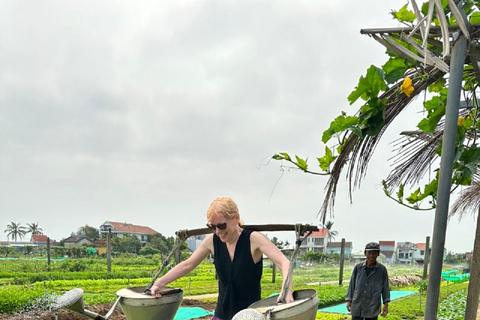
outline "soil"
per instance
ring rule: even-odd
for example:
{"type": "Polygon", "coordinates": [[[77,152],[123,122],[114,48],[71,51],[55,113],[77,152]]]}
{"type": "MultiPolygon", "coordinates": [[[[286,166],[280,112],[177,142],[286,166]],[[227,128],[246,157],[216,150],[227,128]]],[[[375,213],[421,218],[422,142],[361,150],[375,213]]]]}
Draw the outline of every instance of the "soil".
{"type": "MultiPolygon", "coordinates": [[[[54,319],[63,320],[85,320],[90,318],[79,313],[63,309],[58,310],[57,318],[55,318],[55,311],[33,311],[8,315],[6,314],[0,314],[0,320],[56,320],[54,319]]],[[[206,310],[210,311],[214,310],[216,303],[214,302],[205,302],[198,300],[184,299],[181,306],[184,307],[200,307],[206,310]]],[[[85,309],[96,313],[102,316],[107,314],[114,302],[107,304],[91,305],[85,306],[85,309]]],[[[125,320],[127,319],[118,305],[112,314],[109,318],[109,320],[125,320]]],[[[208,316],[198,319],[211,319],[212,316],[208,316]]]]}

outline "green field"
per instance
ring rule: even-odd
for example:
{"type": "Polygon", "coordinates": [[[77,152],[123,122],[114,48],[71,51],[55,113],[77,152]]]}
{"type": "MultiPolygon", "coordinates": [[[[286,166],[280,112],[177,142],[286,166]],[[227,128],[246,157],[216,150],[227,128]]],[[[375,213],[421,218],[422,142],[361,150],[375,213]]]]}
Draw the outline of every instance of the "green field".
{"type": "MultiPolygon", "coordinates": [[[[116,296],[116,292],[122,288],[147,285],[158,270],[160,258],[124,256],[112,260],[112,271],[107,273],[106,260],[101,258],[70,259],[52,262],[49,269],[44,260],[0,260],[0,313],[13,313],[34,308],[48,308],[49,304],[41,299],[47,299],[45,293],[60,294],[74,288],[84,289],[84,301],[86,305],[114,302],[116,296]]],[[[293,289],[316,289],[319,299],[319,307],[330,306],[344,301],[353,264],[346,264],[344,268],[343,284],[339,286],[339,266],[334,264],[319,264],[306,268],[299,267],[294,270],[293,281],[293,289]]],[[[186,276],[169,285],[183,289],[185,297],[218,292],[214,267],[211,261],[206,261],[186,276]]],[[[391,302],[390,313],[386,319],[412,319],[423,316],[419,294],[391,302]]],[[[277,270],[274,278],[270,265],[265,261],[262,282],[262,298],[279,292],[281,287],[282,277],[277,270]]],[[[422,275],[423,268],[412,266],[388,266],[390,277],[409,275],[422,275]]],[[[452,284],[442,283],[442,299],[458,291],[463,292],[467,287],[467,283],[452,284]]],[[[330,314],[319,314],[320,319],[345,319],[345,316],[330,314]]],[[[397,290],[417,290],[414,286],[399,288],[391,288],[397,290]]]]}

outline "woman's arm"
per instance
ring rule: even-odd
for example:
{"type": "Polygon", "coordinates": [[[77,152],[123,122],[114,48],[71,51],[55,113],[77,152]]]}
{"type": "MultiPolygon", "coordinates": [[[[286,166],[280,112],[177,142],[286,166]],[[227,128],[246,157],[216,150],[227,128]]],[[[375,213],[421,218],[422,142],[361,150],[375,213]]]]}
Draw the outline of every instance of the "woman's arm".
{"type": "Polygon", "coordinates": [[[252,232],[251,236],[251,241],[253,252],[257,250],[266,255],[275,265],[281,272],[283,277],[282,290],[288,285],[287,295],[284,297],[286,302],[292,302],[294,301],[292,293],[291,280],[293,279],[287,279],[288,272],[289,270],[290,262],[276,246],[264,235],[258,232],[252,232]]]}
{"type": "Polygon", "coordinates": [[[170,283],[186,275],[196,267],[211,253],[213,253],[213,233],[204,239],[197,248],[188,259],[178,264],[162,277],[155,281],[154,285],[151,288],[151,294],[156,297],[160,297],[160,291],[170,283]]]}

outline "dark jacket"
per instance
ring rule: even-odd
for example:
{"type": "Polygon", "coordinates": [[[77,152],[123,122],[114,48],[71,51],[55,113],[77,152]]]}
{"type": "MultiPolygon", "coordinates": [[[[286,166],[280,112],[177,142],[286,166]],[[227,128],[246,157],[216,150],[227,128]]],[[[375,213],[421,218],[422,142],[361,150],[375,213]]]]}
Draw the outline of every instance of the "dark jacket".
{"type": "Polygon", "coordinates": [[[233,262],[230,258],[226,245],[215,234],[213,238],[214,250],[214,264],[216,269],[218,280],[219,294],[217,304],[215,311],[215,316],[224,320],[230,320],[237,312],[246,308],[252,303],[261,299],[261,288],[260,283],[263,270],[263,263],[262,258],[258,263],[254,263],[251,252],[250,237],[252,231],[244,228],[236,244],[233,262]]]}
{"type": "Polygon", "coordinates": [[[373,318],[377,316],[381,313],[381,297],[384,303],[390,302],[390,298],[389,279],[387,270],[385,266],[377,262],[370,274],[367,276],[366,261],[359,263],[354,267],[350,281],[346,298],[346,301],[352,301],[351,308],[351,312],[352,316],[359,316],[367,318],[373,318]]]}

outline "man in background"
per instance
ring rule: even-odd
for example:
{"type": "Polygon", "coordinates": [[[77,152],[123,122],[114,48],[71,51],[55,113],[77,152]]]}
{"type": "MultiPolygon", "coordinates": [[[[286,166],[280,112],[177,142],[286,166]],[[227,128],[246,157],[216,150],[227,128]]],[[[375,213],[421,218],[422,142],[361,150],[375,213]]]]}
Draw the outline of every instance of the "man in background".
{"type": "Polygon", "coordinates": [[[359,263],[354,267],[350,281],[346,298],[347,304],[347,309],[351,314],[352,320],[377,320],[380,313],[384,318],[388,312],[388,304],[390,301],[390,293],[388,272],[385,266],[376,261],[380,253],[380,248],[379,243],[371,242],[366,245],[364,253],[366,257],[365,261],[359,263]],[[384,307],[382,311],[382,299],[384,307]]]}

